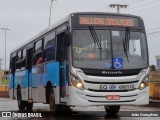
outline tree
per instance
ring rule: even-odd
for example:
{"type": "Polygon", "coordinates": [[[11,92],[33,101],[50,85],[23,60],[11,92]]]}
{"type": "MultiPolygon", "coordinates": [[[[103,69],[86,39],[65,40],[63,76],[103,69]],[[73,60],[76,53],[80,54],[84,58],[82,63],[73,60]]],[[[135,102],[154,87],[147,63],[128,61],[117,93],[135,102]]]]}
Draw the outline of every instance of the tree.
{"type": "Polygon", "coordinates": [[[151,72],[152,71],[156,71],[156,66],[154,65],[150,65],[151,72]]]}

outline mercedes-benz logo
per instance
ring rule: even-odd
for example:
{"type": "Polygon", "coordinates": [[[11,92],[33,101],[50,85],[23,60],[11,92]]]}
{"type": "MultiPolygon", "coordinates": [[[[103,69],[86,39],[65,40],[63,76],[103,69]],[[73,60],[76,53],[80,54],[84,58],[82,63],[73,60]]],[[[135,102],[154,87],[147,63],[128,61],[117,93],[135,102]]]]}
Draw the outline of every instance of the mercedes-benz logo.
{"type": "Polygon", "coordinates": [[[112,84],[109,86],[110,91],[111,90],[115,90],[116,89],[116,85],[112,84]]]}

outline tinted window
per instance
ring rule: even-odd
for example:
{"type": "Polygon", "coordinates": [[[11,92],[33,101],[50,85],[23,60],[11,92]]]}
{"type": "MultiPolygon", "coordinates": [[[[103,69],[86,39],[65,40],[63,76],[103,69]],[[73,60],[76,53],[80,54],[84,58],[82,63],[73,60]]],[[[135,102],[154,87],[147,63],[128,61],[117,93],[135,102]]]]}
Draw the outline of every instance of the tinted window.
{"type": "Polygon", "coordinates": [[[33,61],[34,65],[38,65],[42,63],[43,63],[42,49],[42,40],[40,40],[36,42],[35,44],[35,48],[34,59],[34,63],[33,61]]]}
{"type": "Polygon", "coordinates": [[[26,49],[23,49],[22,54],[22,59],[25,59],[26,57],[26,49]]]}
{"type": "Polygon", "coordinates": [[[26,49],[23,49],[22,54],[21,69],[25,69],[26,61],[26,49]]]}
{"type": "Polygon", "coordinates": [[[42,52],[38,52],[40,53],[34,54],[34,65],[38,65],[43,63],[42,52]]]}
{"type": "Polygon", "coordinates": [[[38,40],[40,41],[36,42],[35,47],[35,53],[40,52],[42,49],[42,40],[38,40]]]}
{"type": "Polygon", "coordinates": [[[17,54],[16,67],[16,71],[19,71],[21,68],[21,52],[20,50],[17,54]]]}
{"type": "Polygon", "coordinates": [[[44,53],[44,58],[45,62],[47,62],[51,61],[55,59],[55,32],[54,32],[50,34],[45,37],[44,44],[44,50],[45,48],[44,53]]]}
{"type": "Polygon", "coordinates": [[[21,52],[20,50],[17,54],[17,61],[20,61],[21,59],[21,52]]]}
{"type": "Polygon", "coordinates": [[[15,68],[16,56],[13,56],[13,53],[10,58],[10,73],[14,74],[13,73],[15,72],[15,68]]]}
{"type": "Polygon", "coordinates": [[[44,48],[47,48],[52,46],[55,45],[55,32],[54,32],[50,34],[45,37],[44,44],[44,48]]]}

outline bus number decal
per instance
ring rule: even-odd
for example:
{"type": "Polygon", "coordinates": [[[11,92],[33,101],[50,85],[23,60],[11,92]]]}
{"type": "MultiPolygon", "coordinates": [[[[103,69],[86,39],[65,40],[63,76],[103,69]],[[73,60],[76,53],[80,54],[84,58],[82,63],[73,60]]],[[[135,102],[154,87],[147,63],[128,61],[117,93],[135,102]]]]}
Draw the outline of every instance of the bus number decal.
{"type": "Polygon", "coordinates": [[[107,90],[107,85],[100,85],[100,90],[107,90]]]}
{"type": "Polygon", "coordinates": [[[134,89],[134,84],[129,84],[131,85],[121,85],[120,84],[119,89],[124,90],[130,89],[134,89]]]}

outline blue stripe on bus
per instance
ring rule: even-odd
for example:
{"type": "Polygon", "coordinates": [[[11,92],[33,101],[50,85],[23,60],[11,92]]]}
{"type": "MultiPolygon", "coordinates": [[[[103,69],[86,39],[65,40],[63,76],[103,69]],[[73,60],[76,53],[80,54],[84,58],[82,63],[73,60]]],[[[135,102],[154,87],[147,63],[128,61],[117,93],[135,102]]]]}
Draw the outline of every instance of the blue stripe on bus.
{"type": "MultiPolygon", "coordinates": [[[[50,63],[38,66],[32,68],[32,73],[29,73],[28,70],[19,71],[15,73],[15,79],[14,88],[17,88],[17,85],[20,85],[22,87],[28,87],[28,75],[29,77],[29,81],[30,79],[29,84],[30,82],[29,87],[46,86],[47,82],[50,81],[51,81],[52,85],[55,86],[60,86],[60,66],[59,62],[54,62],[50,63]]],[[[10,88],[13,88],[13,76],[14,78],[13,74],[10,74],[10,88]]],[[[66,80],[63,80],[62,86],[63,85],[67,85],[68,83],[66,79],[66,77],[63,78],[66,80]]],[[[65,67],[66,65],[63,66],[65,70],[66,71],[66,67],[65,67]]],[[[66,75],[66,72],[64,72],[65,74],[64,76],[67,76],[66,75]]]]}
{"type": "Polygon", "coordinates": [[[13,74],[10,74],[9,77],[10,82],[9,83],[9,87],[12,88],[13,88],[13,81],[12,83],[13,79],[13,74]]]}
{"type": "Polygon", "coordinates": [[[17,88],[18,84],[19,85],[22,87],[26,87],[28,84],[29,83],[25,80],[28,80],[28,70],[22,70],[24,71],[19,71],[15,73],[15,81],[14,88],[17,88]]]}
{"type": "Polygon", "coordinates": [[[32,68],[32,87],[41,86],[45,86],[49,80],[50,82],[51,80],[52,85],[57,86],[59,86],[59,67],[60,69],[59,64],[59,62],[54,62],[50,63],[43,65],[35,67],[32,68]]]}

